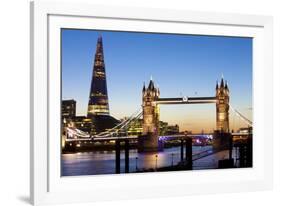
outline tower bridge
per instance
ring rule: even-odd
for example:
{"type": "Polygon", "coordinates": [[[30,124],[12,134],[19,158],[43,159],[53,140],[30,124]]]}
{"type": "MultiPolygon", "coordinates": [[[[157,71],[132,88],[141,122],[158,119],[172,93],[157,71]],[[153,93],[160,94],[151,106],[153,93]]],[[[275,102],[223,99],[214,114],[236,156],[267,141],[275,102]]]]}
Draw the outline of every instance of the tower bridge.
{"type": "Polygon", "coordinates": [[[153,80],[151,79],[147,88],[144,84],[142,94],[143,121],[143,136],[139,138],[139,150],[144,151],[157,151],[159,148],[159,143],[158,139],[159,133],[160,107],[161,104],[207,104],[212,103],[216,104],[216,122],[215,141],[214,145],[218,147],[224,146],[226,143],[227,145],[230,138],[229,132],[229,90],[227,82],[226,83],[222,77],[220,84],[216,83],[215,96],[207,97],[188,97],[188,96],[172,98],[160,98],[160,89],[155,86],[153,80]]]}
{"type": "MultiPolygon", "coordinates": [[[[127,139],[129,140],[138,141],[138,147],[139,151],[157,151],[160,149],[159,145],[159,141],[170,139],[171,140],[181,139],[183,135],[179,134],[166,136],[160,136],[159,133],[160,109],[160,105],[175,104],[216,104],[216,130],[212,133],[203,135],[210,135],[214,136],[213,143],[214,147],[223,147],[228,144],[231,136],[240,137],[248,136],[248,134],[235,133],[231,134],[229,128],[229,111],[234,112],[237,116],[245,121],[247,125],[252,126],[252,122],[235,109],[229,104],[229,90],[228,85],[222,78],[220,84],[217,82],[215,90],[215,96],[207,97],[188,97],[188,96],[172,98],[164,98],[160,97],[160,89],[154,86],[154,82],[150,80],[148,87],[143,86],[142,95],[142,108],[138,110],[129,117],[114,127],[93,136],[76,128],[66,127],[67,136],[65,138],[65,142],[82,142],[80,141],[88,142],[118,140],[123,140],[127,139]],[[131,123],[141,118],[142,116],[142,122],[143,132],[141,136],[126,136],[126,131],[131,123]]],[[[202,136],[202,134],[192,134],[184,136],[193,137],[202,136]]]]}

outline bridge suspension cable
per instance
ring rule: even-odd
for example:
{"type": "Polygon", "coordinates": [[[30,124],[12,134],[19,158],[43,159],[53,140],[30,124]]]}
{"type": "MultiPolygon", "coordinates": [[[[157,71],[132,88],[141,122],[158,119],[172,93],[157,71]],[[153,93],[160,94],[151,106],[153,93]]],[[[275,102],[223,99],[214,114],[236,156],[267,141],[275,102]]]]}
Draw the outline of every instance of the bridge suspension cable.
{"type": "Polygon", "coordinates": [[[140,118],[142,115],[142,113],[141,113],[134,118],[129,121],[128,121],[119,128],[114,130],[115,131],[110,132],[106,132],[108,133],[102,135],[96,136],[94,137],[106,137],[111,136],[115,134],[119,134],[117,133],[122,132],[122,129],[125,129],[126,131],[125,127],[126,129],[126,126],[140,118]]]}
{"type": "Polygon", "coordinates": [[[234,113],[234,114],[244,121],[247,125],[252,126],[252,121],[247,118],[243,115],[237,110],[232,107],[233,106],[229,104],[230,108],[234,113]]]}
{"type": "Polygon", "coordinates": [[[123,121],[114,127],[104,132],[102,132],[94,136],[95,137],[106,137],[106,136],[118,133],[118,132],[130,123],[136,120],[137,119],[138,119],[142,116],[142,112],[141,108],[139,109],[135,112],[128,118],[123,121]]]}
{"type": "MultiPolygon", "coordinates": [[[[104,132],[102,132],[94,136],[99,138],[102,137],[108,137],[109,135],[118,134],[118,132],[119,132],[128,125],[133,122],[140,118],[142,115],[142,109],[140,108],[135,112],[128,118],[123,121],[114,127],[104,132]]],[[[68,134],[71,136],[76,136],[80,138],[90,138],[90,134],[74,127],[67,127],[66,129],[68,134]]]]}
{"type": "MultiPolygon", "coordinates": [[[[133,122],[137,120],[142,116],[142,112],[138,113],[135,117],[129,119],[129,121],[126,121],[123,125],[122,124],[120,128],[116,129],[111,132],[107,132],[107,134],[102,136],[105,137],[110,135],[119,134],[117,133],[122,132],[122,129],[126,128],[126,126],[133,122]]],[[[100,137],[99,135],[98,137],[100,137]]]]}
{"type": "Polygon", "coordinates": [[[86,132],[82,131],[76,128],[71,128],[70,127],[66,128],[66,129],[69,136],[78,136],[84,138],[88,138],[91,136],[86,132]]]}

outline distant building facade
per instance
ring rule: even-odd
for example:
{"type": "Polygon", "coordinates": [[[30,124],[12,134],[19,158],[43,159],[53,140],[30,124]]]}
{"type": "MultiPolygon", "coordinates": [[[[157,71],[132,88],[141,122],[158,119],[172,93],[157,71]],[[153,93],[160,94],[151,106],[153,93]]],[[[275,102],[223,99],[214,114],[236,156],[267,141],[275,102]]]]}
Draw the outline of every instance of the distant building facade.
{"type": "MultiPolygon", "coordinates": [[[[127,129],[127,135],[130,136],[137,136],[142,135],[143,131],[143,119],[138,119],[131,123],[130,123],[127,129]]],[[[159,121],[159,135],[167,135],[178,134],[179,132],[179,126],[177,125],[170,125],[166,122],[162,121],[159,121]]],[[[125,120],[126,118],[122,119],[125,120]]]]}
{"type": "Polygon", "coordinates": [[[244,128],[239,128],[238,133],[246,133],[251,134],[253,129],[252,127],[246,127],[244,128]]]}
{"type": "Polygon", "coordinates": [[[68,100],[63,100],[62,103],[62,109],[61,113],[62,117],[62,121],[69,122],[73,120],[74,120],[74,119],[76,115],[76,101],[72,99],[68,100]]]}
{"type": "Polygon", "coordinates": [[[92,121],[91,119],[86,117],[87,116],[76,116],[74,119],[74,124],[76,128],[85,132],[89,132],[87,133],[91,134],[95,133],[95,128],[93,127],[94,125],[93,126],[92,121]]]}
{"type": "Polygon", "coordinates": [[[143,130],[142,125],[142,119],[138,119],[136,120],[129,125],[127,132],[128,136],[136,136],[141,135],[143,130]]]}
{"type": "Polygon", "coordinates": [[[178,134],[179,132],[179,127],[176,123],[176,125],[169,125],[167,122],[159,121],[159,134],[162,135],[169,135],[178,134]]]}

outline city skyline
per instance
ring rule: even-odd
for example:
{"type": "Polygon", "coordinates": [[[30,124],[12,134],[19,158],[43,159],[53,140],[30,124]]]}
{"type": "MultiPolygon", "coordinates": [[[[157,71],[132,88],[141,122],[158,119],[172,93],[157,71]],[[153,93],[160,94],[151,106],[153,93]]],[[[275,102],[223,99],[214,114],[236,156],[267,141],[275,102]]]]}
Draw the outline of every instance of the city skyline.
{"type": "MultiPolygon", "coordinates": [[[[119,119],[130,115],[141,107],[141,93],[144,81],[148,84],[149,79],[152,75],[154,80],[159,86],[161,97],[201,96],[215,96],[216,80],[219,80],[222,73],[229,84],[231,96],[230,101],[232,105],[244,114],[247,118],[252,119],[252,38],[205,36],[160,34],[124,32],[111,32],[88,30],[64,30],[62,32],[62,99],[75,99],[77,103],[77,114],[86,116],[89,94],[92,68],[98,35],[102,35],[104,44],[104,50],[110,111],[112,116],[119,119]]],[[[178,105],[160,106],[160,120],[179,125],[181,130],[204,131],[211,131],[215,129],[215,105],[178,105]]],[[[237,129],[244,124],[230,115],[230,129],[237,129]]]]}

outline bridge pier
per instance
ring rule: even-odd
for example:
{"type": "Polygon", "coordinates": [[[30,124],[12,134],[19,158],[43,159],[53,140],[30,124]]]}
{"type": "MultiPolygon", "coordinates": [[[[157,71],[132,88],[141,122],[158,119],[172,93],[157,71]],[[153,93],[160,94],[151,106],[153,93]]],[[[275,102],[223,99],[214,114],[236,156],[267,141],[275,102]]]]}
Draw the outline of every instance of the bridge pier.
{"type": "Polygon", "coordinates": [[[232,137],[231,133],[227,132],[220,131],[216,130],[215,132],[214,130],[213,145],[213,149],[216,150],[221,150],[225,149],[225,150],[229,149],[227,150],[232,150],[232,137]]]}
{"type": "Polygon", "coordinates": [[[115,142],[115,172],[116,174],[120,174],[120,142],[121,141],[117,140],[115,142]]]}
{"type": "MultiPolygon", "coordinates": [[[[231,133],[227,132],[220,131],[216,131],[214,132],[213,145],[213,150],[217,151],[228,150],[229,154],[229,158],[227,159],[219,160],[218,163],[218,168],[233,168],[234,166],[234,160],[232,156],[233,146],[233,138],[231,133]]],[[[243,151],[242,152],[243,154],[243,151]]]]}
{"type": "Polygon", "coordinates": [[[180,152],[180,156],[181,162],[183,162],[184,156],[184,141],[185,140],[181,139],[181,143],[180,152]]]}
{"type": "Polygon", "coordinates": [[[239,161],[240,167],[252,167],[252,136],[250,135],[246,141],[246,143],[240,143],[239,147],[238,145],[239,155],[239,161]]]}
{"type": "Polygon", "coordinates": [[[161,145],[161,143],[158,139],[158,132],[157,134],[149,132],[149,133],[142,135],[138,137],[138,152],[154,152],[161,151],[163,149],[161,145]]]}
{"type": "Polygon", "coordinates": [[[187,138],[185,144],[186,142],[186,155],[187,169],[192,170],[192,138],[187,138]]]}
{"type": "Polygon", "coordinates": [[[230,134],[229,141],[229,159],[232,159],[233,145],[233,139],[231,135],[230,134]]]}
{"type": "Polygon", "coordinates": [[[129,140],[125,140],[125,173],[129,173],[129,140]]]}
{"type": "MultiPolygon", "coordinates": [[[[121,160],[120,156],[121,148],[121,140],[116,140],[115,143],[115,172],[116,174],[120,174],[121,170],[120,172],[120,164],[121,160]]],[[[124,147],[125,151],[125,173],[129,173],[129,147],[130,149],[129,144],[129,140],[126,140],[124,141],[125,143],[124,147]]]]}
{"type": "Polygon", "coordinates": [[[65,151],[72,152],[76,152],[76,147],[77,143],[75,142],[66,142],[65,145],[66,146],[62,149],[65,151]]]}
{"type": "Polygon", "coordinates": [[[252,135],[249,135],[248,139],[247,140],[247,167],[252,167],[253,163],[253,157],[252,142],[252,135]]]}

